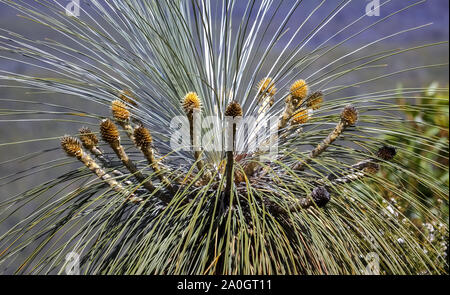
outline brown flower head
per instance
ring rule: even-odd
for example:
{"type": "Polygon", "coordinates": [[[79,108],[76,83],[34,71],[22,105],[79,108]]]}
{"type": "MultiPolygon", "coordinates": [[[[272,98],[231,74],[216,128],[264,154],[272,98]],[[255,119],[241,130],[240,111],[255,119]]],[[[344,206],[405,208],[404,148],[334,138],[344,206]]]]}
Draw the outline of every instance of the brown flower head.
{"type": "Polygon", "coordinates": [[[379,164],[371,162],[370,161],[364,169],[364,172],[368,174],[375,174],[379,171],[380,167],[379,164]]]}
{"type": "Polygon", "coordinates": [[[123,121],[128,121],[130,117],[130,113],[127,108],[127,107],[122,101],[118,100],[114,100],[111,105],[111,108],[113,116],[116,120],[123,121]]]}
{"type": "Polygon", "coordinates": [[[196,92],[190,92],[188,93],[187,93],[182,102],[182,106],[186,114],[192,113],[194,109],[201,109],[201,101],[196,92]]]}
{"type": "Polygon", "coordinates": [[[112,121],[108,119],[104,119],[101,123],[100,128],[100,132],[103,140],[108,143],[113,143],[119,140],[119,132],[116,126],[112,121]]]}
{"type": "Polygon", "coordinates": [[[148,129],[143,126],[138,126],[140,127],[135,128],[134,132],[135,142],[138,147],[144,148],[149,147],[152,142],[152,137],[148,129]]]}
{"type": "Polygon", "coordinates": [[[357,122],[358,118],[358,113],[355,107],[351,105],[347,105],[344,109],[341,114],[341,120],[345,122],[346,125],[353,125],[357,122]]]}
{"type": "Polygon", "coordinates": [[[305,99],[308,93],[308,86],[304,80],[300,79],[300,80],[295,81],[292,85],[290,89],[291,94],[293,97],[298,99],[299,103],[304,99],[305,99]]]}
{"type": "Polygon", "coordinates": [[[324,207],[330,200],[330,194],[326,188],[322,186],[318,187],[315,187],[311,193],[311,197],[314,201],[318,207],[324,207]]]}
{"type": "Polygon", "coordinates": [[[96,135],[88,128],[87,127],[83,127],[79,129],[80,137],[81,140],[84,147],[88,149],[90,149],[98,145],[98,139],[96,135]]]}
{"type": "Polygon", "coordinates": [[[82,145],[80,141],[77,138],[66,135],[61,138],[61,145],[63,149],[69,156],[74,157],[81,157],[82,153],[83,153],[82,149],[82,145]]]}

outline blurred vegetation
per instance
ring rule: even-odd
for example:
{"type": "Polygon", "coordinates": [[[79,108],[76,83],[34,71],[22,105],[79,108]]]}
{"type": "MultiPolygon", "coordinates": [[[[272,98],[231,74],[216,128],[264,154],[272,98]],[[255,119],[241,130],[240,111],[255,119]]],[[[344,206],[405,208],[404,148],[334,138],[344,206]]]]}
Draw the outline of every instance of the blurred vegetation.
{"type": "MultiPolygon", "coordinates": [[[[428,240],[430,244],[424,243],[424,251],[433,252],[426,247],[433,247],[448,259],[449,235],[448,231],[449,209],[448,198],[449,176],[449,92],[440,90],[438,82],[433,82],[422,95],[412,98],[404,94],[402,86],[398,87],[397,97],[395,102],[401,107],[402,115],[406,118],[403,130],[395,130],[394,134],[384,135],[384,139],[387,143],[403,147],[397,151],[398,164],[405,169],[381,169],[381,177],[396,183],[402,190],[411,192],[419,197],[424,208],[432,213],[425,216],[421,213],[424,209],[419,210],[406,199],[398,196],[392,190],[378,186],[377,187],[384,199],[383,202],[388,212],[399,212],[398,218],[410,218],[416,227],[410,229],[424,239],[428,240]],[[419,179],[416,175],[428,175],[433,181],[433,186],[428,179],[419,179]],[[422,140],[410,135],[417,134],[431,140],[422,140]],[[443,220],[447,220],[447,224],[442,224],[443,220]],[[442,192],[447,192],[445,199],[442,192]],[[414,157],[408,156],[412,154],[418,155],[414,157]]],[[[446,268],[448,273],[448,264],[446,268]]]]}
{"type": "MultiPolygon", "coordinates": [[[[449,184],[449,98],[448,92],[438,92],[438,83],[432,83],[422,95],[414,100],[409,100],[404,97],[401,86],[398,88],[397,103],[401,107],[409,125],[404,126],[405,130],[399,130],[394,134],[385,135],[384,139],[388,142],[403,146],[403,149],[399,151],[399,158],[402,159],[402,165],[409,168],[408,170],[413,172],[426,171],[428,175],[441,184],[443,189],[448,188],[449,184]],[[411,129],[427,138],[433,138],[433,146],[428,142],[418,140],[410,136],[411,129]],[[420,157],[407,157],[411,153],[422,156],[420,157]],[[413,107],[417,105],[426,107],[413,107]]],[[[397,181],[401,178],[401,185],[409,191],[414,192],[422,197],[423,204],[430,208],[442,208],[444,212],[448,217],[448,207],[432,187],[426,186],[415,177],[410,174],[405,173],[402,175],[386,172],[385,177],[392,181],[397,181]]],[[[403,209],[402,212],[409,217],[422,219],[413,208],[408,207],[408,204],[402,204],[403,209]]]]}

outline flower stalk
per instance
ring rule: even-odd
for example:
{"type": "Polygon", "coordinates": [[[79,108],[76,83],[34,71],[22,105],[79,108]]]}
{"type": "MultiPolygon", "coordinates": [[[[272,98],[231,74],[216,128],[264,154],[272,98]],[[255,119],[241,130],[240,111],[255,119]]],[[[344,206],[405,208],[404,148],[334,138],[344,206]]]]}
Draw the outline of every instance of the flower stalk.
{"type": "Polygon", "coordinates": [[[157,175],[160,181],[173,193],[174,189],[170,182],[164,174],[159,165],[157,160],[155,159],[153,149],[151,145],[152,143],[152,138],[151,134],[149,130],[143,126],[138,126],[134,131],[135,144],[136,144],[144,155],[150,165],[157,175]]]}
{"type": "MultiPolygon", "coordinates": [[[[225,199],[225,203],[226,205],[229,201],[233,184],[233,175],[234,157],[236,134],[236,130],[237,128],[235,118],[242,117],[243,114],[242,109],[239,103],[233,100],[227,107],[225,111],[225,115],[227,122],[232,124],[231,125],[232,130],[231,134],[227,134],[227,139],[230,135],[232,139],[228,142],[232,145],[227,147],[226,156],[226,161],[225,174],[226,178],[225,199]]],[[[228,124],[227,128],[231,126],[228,124]]]]}
{"type": "Polygon", "coordinates": [[[310,152],[309,157],[305,161],[295,164],[293,168],[295,170],[303,170],[307,164],[309,164],[313,159],[317,157],[325,151],[344,131],[348,127],[355,124],[358,118],[358,114],[356,108],[351,105],[347,105],[344,109],[341,114],[339,123],[336,126],[332,132],[330,132],[328,136],[310,152]]]}
{"type": "Polygon", "coordinates": [[[107,173],[83,150],[82,145],[79,140],[73,137],[68,136],[64,136],[61,140],[61,145],[63,149],[69,156],[78,158],[77,159],[81,162],[99,178],[107,184],[115,191],[127,195],[127,201],[135,203],[139,203],[143,201],[143,199],[135,195],[127,190],[117,181],[111,176],[107,173]]]}
{"type": "Polygon", "coordinates": [[[134,176],[149,192],[154,192],[155,188],[151,181],[146,179],[143,174],[139,171],[135,165],[128,156],[120,142],[120,138],[118,129],[112,121],[108,119],[102,121],[100,126],[100,130],[103,140],[108,143],[113,150],[124,165],[134,176]]]}

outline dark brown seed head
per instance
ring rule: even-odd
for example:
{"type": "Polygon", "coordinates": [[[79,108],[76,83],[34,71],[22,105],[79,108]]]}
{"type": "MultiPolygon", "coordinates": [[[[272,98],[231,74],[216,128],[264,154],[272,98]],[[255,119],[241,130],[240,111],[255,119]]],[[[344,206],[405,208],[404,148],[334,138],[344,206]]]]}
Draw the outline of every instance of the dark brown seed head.
{"type": "Polygon", "coordinates": [[[272,96],[274,95],[277,89],[274,87],[274,83],[272,82],[272,78],[268,77],[263,79],[257,84],[259,96],[260,95],[262,94],[266,94],[272,96]]]}
{"type": "Polygon", "coordinates": [[[328,203],[330,199],[330,195],[326,188],[322,186],[318,187],[315,187],[312,192],[311,195],[312,198],[318,207],[323,207],[328,203]]]}
{"type": "Polygon", "coordinates": [[[127,108],[127,107],[123,102],[119,100],[116,100],[112,102],[111,107],[112,113],[114,118],[119,121],[128,121],[130,117],[130,113],[127,108]]]}
{"type": "Polygon", "coordinates": [[[237,101],[232,101],[227,107],[225,112],[225,116],[230,117],[242,117],[243,113],[242,109],[240,105],[237,101]]]}
{"type": "Polygon", "coordinates": [[[312,109],[315,110],[319,109],[323,101],[323,94],[321,91],[317,91],[308,96],[307,101],[307,107],[312,109]]]}
{"type": "Polygon", "coordinates": [[[358,113],[355,107],[351,105],[347,105],[344,109],[341,114],[341,120],[345,122],[345,124],[350,125],[354,125],[358,119],[358,113]]]}
{"type": "Polygon", "coordinates": [[[62,137],[61,140],[61,145],[63,149],[69,156],[74,157],[81,157],[83,152],[81,147],[82,145],[80,141],[77,138],[69,136],[65,135],[67,136],[62,137]]]}
{"type": "Polygon", "coordinates": [[[380,168],[379,164],[371,162],[369,162],[365,168],[363,170],[365,173],[370,174],[374,174],[378,173],[378,172],[380,168]]]}
{"type": "Polygon", "coordinates": [[[377,157],[378,157],[386,161],[390,161],[391,160],[395,157],[396,153],[396,149],[394,147],[384,146],[380,148],[377,153],[377,157]]]}
{"type": "Polygon", "coordinates": [[[119,132],[116,126],[112,121],[108,119],[104,119],[101,123],[100,128],[100,132],[103,140],[108,143],[114,143],[118,141],[119,139],[119,132]]]}
{"type": "Polygon", "coordinates": [[[300,102],[305,99],[308,93],[308,86],[306,82],[303,80],[302,79],[295,81],[291,86],[290,91],[292,96],[299,99],[299,103],[300,102]]]}
{"type": "Polygon", "coordinates": [[[88,128],[87,127],[83,127],[79,129],[80,137],[84,147],[88,149],[90,149],[98,145],[98,139],[96,135],[88,128]]]}
{"type": "Polygon", "coordinates": [[[135,128],[134,132],[135,142],[138,147],[143,148],[147,148],[152,142],[152,137],[148,129],[142,126],[138,126],[140,127],[135,128]]]}
{"type": "Polygon", "coordinates": [[[188,93],[187,93],[182,102],[182,106],[186,114],[188,114],[192,113],[194,109],[201,109],[201,101],[196,92],[190,92],[188,93]]]}

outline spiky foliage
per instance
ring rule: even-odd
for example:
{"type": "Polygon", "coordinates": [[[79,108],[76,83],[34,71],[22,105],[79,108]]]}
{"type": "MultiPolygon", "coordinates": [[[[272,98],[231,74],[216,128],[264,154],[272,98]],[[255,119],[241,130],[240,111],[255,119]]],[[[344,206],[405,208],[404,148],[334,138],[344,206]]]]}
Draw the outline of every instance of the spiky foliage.
{"type": "Polygon", "coordinates": [[[112,121],[108,119],[103,119],[100,125],[100,132],[103,140],[108,143],[111,144],[115,144],[119,142],[120,137],[119,135],[119,131],[117,127],[112,121]]]}
{"type": "Polygon", "coordinates": [[[140,126],[135,129],[134,133],[136,144],[138,147],[145,148],[149,147],[152,141],[152,138],[150,133],[148,129],[142,126],[140,126]]]}
{"type": "Polygon", "coordinates": [[[123,101],[135,106],[137,105],[137,99],[133,93],[130,90],[126,89],[124,90],[120,90],[118,94],[118,97],[123,101]]]}
{"type": "Polygon", "coordinates": [[[81,147],[82,145],[78,139],[68,136],[64,136],[61,140],[61,145],[63,149],[67,154],[68,155],[72,157],[80,157],[82,154],[82,149],[81,147]]]}
{"type": "Polygon", "coordinates": [[[242,108],[241,108],[240,104],[236,101],[232,101],[231,103],[227,105],[225,112],[225,116],[228,116],[233,118],[237,117],[241,117],[243,114],[242,108]]]}
{"type": "MultiPolygon", "coordinates": [[[[412,33],[424,26],[389,32],[377,40],[368,30],[421,3],[411,3],[361,28],[361,21],[368,19],[364,12],[331,36],[327,29],[350,1],[338,2],[331,13],[318,20],[316,16],[324,2],[320,3],[304,17],[295,17],[303,1],[289,2],[289,14],[280,13],[281,1],[249,1],[243,15],[235,11],[235,1],[134,1],[128,0],[90,1],[89,9],[82,10],[79,18],[66,16],[63,7],[38,1],[31,7],[23,1],[0,0],[18,10],[29,19],[64,36],[62,40],[35,41],[6,30],[1,31],[0,57],[47,69],[58,77],[1,71],[0,80],[58,95],[60,104],[20,100],[36,114],[47,114],[54,123],[68,122],[62,134],[56,133],[49,137],[0,143],[1,148],[12,149],[17,145],[47,141],[60,152],[59,157],[40,164],[28,175],[28,169],[4,177],[2,187],[8,187],[22,177],[49,170],[53,176],[17,195],[5,196],[0,200],[1,224],[5,224],[21,212],[35,208],[0,235],[0,266],[8,272],[25,273],[64,273],[66,253],[75,252],[81,256],[81,272],[89,274],[360,274],[366,272],[366,256],[373,252],[379,256],[381,273],[393,274],[446,273],[446,262],[442,250],[407,216],[388,203],[380,192],[381,187],[407,203],[428,220],[437,221],[448,235],[448,215],[435,213],[420,202],[422,196],[384,177],[383,171],[406,174],[431,190],[448,206],[448,188],[423,171],[409,171],[402,157],[394,157],[394,149],[409,159],[419,157],[431,164],[437,164],[397,142],[385,145],[381,136],[395,133],[400,127],[410,139],[432,147],[438,138],[408,128],[393,99],[396,89],[365,90],[367,85],[376,85],[381,79],[405,72],[447,66],[443,64],[405,67],[401,70],[386,69],[380,62],[397,55],[447,43],[442,42],[386,51],[361,53],[371,45],[401,34],[412,33]],[[63,137],[62,147],[73,159],[62,153],[58,143],[61,135],[75,131],[83,124],[91,126],[94,133],[100,132],[105,150],[83,150],[80,142],[72,137],[63,137]],[[249,130],[233,122],[232,150],[226,151],[216,142],[225,140],[225,115],[257,118],[249,130]],[[355,49],[351,43],[344,54],[321,66],[320,60],[335,53],[361,33],[374,40],[355,49]],[[200,105],[201,96],[201,117],[215,116],[217,124],[204,131],[194,123],[193,110],[200,105]],[[192,148],[194,131],[211,134],[197,151],[192,148]],[[354,72],[367,72],[370,77],[350,82],[338,79],[354,72]],[[187,117],[191,133],[170,122],[175,116],[187,117]],[[319,33],[328,37],[316,47],[307,50],[306,44],[319,33]],[[281,120],[262,137],[256,135],[273,118],[281,120]],[[181,145],[170,146],[176,131],[184,139],[181,145]],[[102,120],[111,107],[118,126],[110,119],[102,120]],[[337,35],[348,37],[334,45],[329,42],[337,35]],[[349,96],[341,94],[347,89],[357,89],[357,94],[349,96]],[[286,28],[294,17],[297,21],[292,31],[286,28]],[[308,32],[307,26],[315,20],[320,22],[308,32]],[[278,142],[278,151],[274,155],[269,149],[278,142]],[[309,116],[295,124],[301,113],[309,116]],[[81,107],[73,107],[74,96],[81,107]],[[233,17],[237,14],[240,22],[237,26],[233,17]],[[37,106],[56,109],[41,111],[37,106]],[[359,33],[348,33],[356,27],[359,33]],[[382,74],[375,70],[384,67],[382,74]]],[[[34,159],[54,149],[6,160],[2,163],[34,159]]],[[[420,87],[405,89],[405,97],[413,98],[423,92],[420,87]]],[[[28,115],[22,110],[1,110],[0,115],[28,115]]],[[[424,110],[434,101],[415,104],[409,108],[424,110]]],[[[82,140],[87,133],[79,131],[82,140]]]]}
{"type": "Polygon", "coordinates": [[[295,124],[302,124],[306,123],[309,119],[309,117],[308,110],[304,109],[302,109],[294,115],[293,114],[292,123],[295,124]]]}

